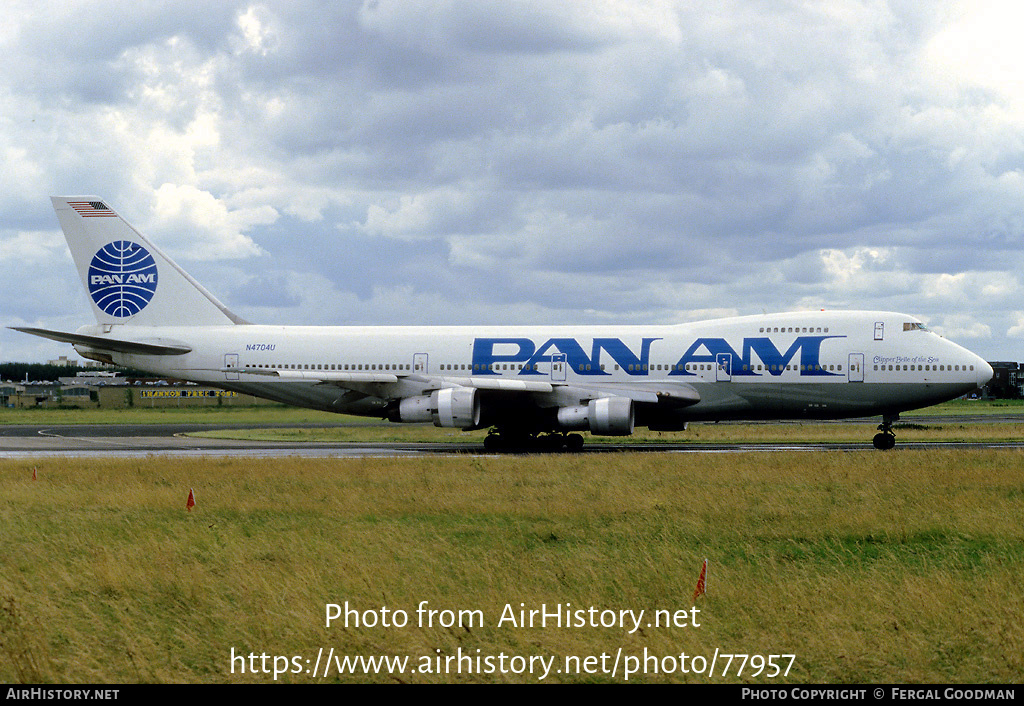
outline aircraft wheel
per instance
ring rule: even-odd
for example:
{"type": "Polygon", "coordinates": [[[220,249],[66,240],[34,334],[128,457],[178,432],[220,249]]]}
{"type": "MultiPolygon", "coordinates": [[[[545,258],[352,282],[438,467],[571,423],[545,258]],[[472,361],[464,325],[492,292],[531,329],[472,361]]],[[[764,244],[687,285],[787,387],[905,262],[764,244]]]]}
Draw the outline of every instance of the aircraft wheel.
{"type": "Polygon", "coordinates": [[[894,448],[896,442],[895,435],[888,433],[877,433],[873,439],[873,445],[876,449],[883,450],[888,450],[894,448]]]}
{"type": "Polygon", "coordinates": [[[566,447],[568,451],[576,452],[582,450],[584,443],[584,437],[579,434],[569,434],[566,438],[566,447]]]}
{"type": "Polygon", "coordinates": [[[533,440],[539,450],[555,451],[556,452],[562,450],[565,443],[565,438],[559,434],[550,434],[543,436],[538,436],[533,440]]]}

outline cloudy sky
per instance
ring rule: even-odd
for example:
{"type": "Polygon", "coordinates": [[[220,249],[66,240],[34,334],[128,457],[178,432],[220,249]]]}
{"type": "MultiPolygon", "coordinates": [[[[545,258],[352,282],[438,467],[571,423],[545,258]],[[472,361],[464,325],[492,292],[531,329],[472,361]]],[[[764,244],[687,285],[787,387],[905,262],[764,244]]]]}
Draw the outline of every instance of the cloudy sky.
{"type": "MultiPolygon", "coordinates": [[[[919,316],[939,332],[990,359],[1024,360],[1024,45],[1018,40],[1024,8],[1017,0],[742,0],[704,3],[663,0],[385,0],[248,2],[8,0],[0,33],[0,323],[72,330],[93,320],[48,199],[49,194],[99,194],[242,316],[254,322],[324,324],[671,323],[725,315],[827,308],[894,309],[919,316]]],[[[0,360],[41,360],[74,353],[70,347],[2,330],[0,360]]]]}

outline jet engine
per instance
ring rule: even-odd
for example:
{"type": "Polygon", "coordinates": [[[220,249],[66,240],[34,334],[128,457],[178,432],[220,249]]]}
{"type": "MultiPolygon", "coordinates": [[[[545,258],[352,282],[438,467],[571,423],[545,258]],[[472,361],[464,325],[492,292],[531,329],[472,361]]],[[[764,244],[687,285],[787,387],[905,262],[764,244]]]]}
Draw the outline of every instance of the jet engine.
{"type": "Polygon", "coordinates": [[[434,426],[470,429],[479,425],[481,413],[481,405],[475,388],[445,388],[426,395],[402,399],[399,404],[397,418],[392,421],[411,423],[416,422],[433,422],[434,426]]]}
{"type": "Polygon", "coordinates": [[[586,405],[579,405],[559,408],[557,412],[557,424],[561,430],[589,430],[592,434],[610,436],[628,436],[634,432],[634,408],[632,399],[624,397],[609,397],[592,400],[586,405]]]}

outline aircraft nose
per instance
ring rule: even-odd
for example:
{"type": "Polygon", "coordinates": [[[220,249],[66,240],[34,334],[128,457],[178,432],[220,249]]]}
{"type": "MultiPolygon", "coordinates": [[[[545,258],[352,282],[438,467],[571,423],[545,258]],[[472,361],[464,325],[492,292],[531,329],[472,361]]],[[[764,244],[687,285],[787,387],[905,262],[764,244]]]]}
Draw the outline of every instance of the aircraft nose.
{"type": "Polygon", "coordinates": [[[979,388],[984,386],[991,380],[994,374],[993,370],[990,364],[979,357],[976,364],[977,378],[977,383],[979,388]]]}

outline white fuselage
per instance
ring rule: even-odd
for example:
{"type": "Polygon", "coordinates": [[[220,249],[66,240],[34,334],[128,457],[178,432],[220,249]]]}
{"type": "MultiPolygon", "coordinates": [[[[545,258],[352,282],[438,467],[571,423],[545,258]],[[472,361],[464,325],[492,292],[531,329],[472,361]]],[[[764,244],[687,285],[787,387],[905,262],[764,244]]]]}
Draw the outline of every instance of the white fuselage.
{"type": "MultiPolygon", "coordinates": [[[[380,416],[397,400],[461,385],[483,388],[483,424],[511,424],[514,415],[581,404],[589,399],[621,395],[637,400],[636,424],[673,430],[692,420],[776,418],[830,418],[898,413],[962,396],[991,379],[991,367],[977,355],[927,330],[917,319],[900,313],[835,311],[750,316],[666,326],[317,327],[252,325],[131,327],[131,340],[182,343],[193,350],[183,355],[113,354],[115,361],[159,374],[246,392],[287,403],[346,413],[380,416]]],[[[87,326],[78,332],[118,338],[120,327],[87,326]]]]}

